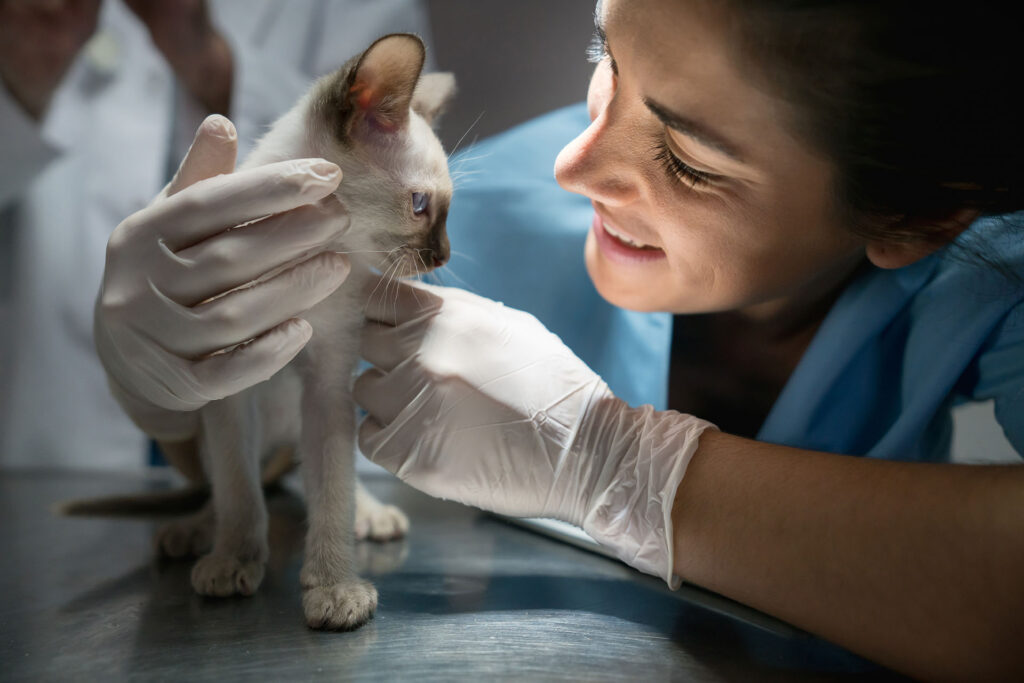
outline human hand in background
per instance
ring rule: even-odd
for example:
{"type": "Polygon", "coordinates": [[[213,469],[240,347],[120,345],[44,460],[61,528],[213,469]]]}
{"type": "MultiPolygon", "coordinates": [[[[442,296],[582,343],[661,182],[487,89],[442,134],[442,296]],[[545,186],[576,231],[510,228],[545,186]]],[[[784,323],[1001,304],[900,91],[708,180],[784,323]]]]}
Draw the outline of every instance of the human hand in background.
{"type": "Polygon", "coordinates": [[[135,13],[147,28],[155,46],[161,52],[181,83],[209,113],[229,114],[233,73],[233,61],[230,46],[212,23],[205,0],[124,0],[125,4],[135,13]]]}
{"type": "Polygon", "coordinates": [[[369,412],[358,433],[362,453],[423,492],[512,516],[550,517],[578,525],[632,566],[672,581],[671,509],[675,493],[700,435],[710,423],[674,412],[656,413],[649,405],[635,410],[614,396],[605,383],[533,316],[461,290],[401,283],[393,297],[371,299],[362,355],[377,368],[366,371],[356,382],[354,399],[369,412]]]}
{"type": "Polygon", "coordinates": [[[54,93],[77,54],[96,30],[101,0],[0,0],[0,78],[11,94],[32,118],[40,120],[54,93]]]}
{"type": "Polygon", "coordinates": [[[114,230],[109,241],[103,282],[95,308],[94,334],[97,350],[118,400],[137,424],[153,437],[170,441],[189,437],[183,421],[166,411],[194,411],[212,400],[228,396],[271,377],[299,352],[313,333],[308,322],[296,317],[333,292],[350,272],[347,257],[329,250],[349,225],[347,213],[332,194],[342,177],[337,165],[318,159],[284,161],[233,173],[237,141],[233,124],[222,116],[211,116],[205,120],[175,177],[150,206],[128,217],[114,230]]]}

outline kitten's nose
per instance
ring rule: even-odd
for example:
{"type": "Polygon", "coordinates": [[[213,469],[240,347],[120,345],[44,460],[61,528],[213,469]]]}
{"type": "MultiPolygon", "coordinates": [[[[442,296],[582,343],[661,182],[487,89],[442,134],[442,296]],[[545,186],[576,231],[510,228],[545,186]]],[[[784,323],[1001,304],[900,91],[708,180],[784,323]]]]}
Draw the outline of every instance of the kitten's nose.
{"type": "Polygon", "coordinates": [[[442,266],[450,259],[450,246],[444,226],[443,222],[440,222],[440,226],[436,224],[429,237],[428,242],[432,267],[437,268],[442,266]]]}

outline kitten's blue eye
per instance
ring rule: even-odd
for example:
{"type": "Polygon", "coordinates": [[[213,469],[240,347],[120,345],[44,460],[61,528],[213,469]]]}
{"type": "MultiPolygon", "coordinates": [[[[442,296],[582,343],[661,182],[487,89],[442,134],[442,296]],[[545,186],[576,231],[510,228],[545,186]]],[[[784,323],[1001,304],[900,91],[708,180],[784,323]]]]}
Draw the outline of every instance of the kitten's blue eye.
{"type": "Polygon", "coordinates": [[[416,215],[421,215],[427,211],[429,207],[429,195],[425,193],[413,192],[412,195],[412,201],[413,213],[416,215]]]}

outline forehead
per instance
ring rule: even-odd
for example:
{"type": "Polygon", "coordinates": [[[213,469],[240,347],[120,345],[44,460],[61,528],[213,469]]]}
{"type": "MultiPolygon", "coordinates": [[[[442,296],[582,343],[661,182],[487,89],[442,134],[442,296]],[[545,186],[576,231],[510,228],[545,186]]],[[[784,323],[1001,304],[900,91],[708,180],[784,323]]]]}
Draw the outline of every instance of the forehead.
{"type": "Polygon", "coordinates": [[[612,54],[618,63],[624,78],[632,79],[639,95],[652,100],[669,110],[712,127],[740,149],[749,150],[750,161],[765,160],[793,142],[787,126],[791,118],[789,106],[744,69],[725,13],[720,4],[703,0],[604,0],[598,9],[612,54]]]}

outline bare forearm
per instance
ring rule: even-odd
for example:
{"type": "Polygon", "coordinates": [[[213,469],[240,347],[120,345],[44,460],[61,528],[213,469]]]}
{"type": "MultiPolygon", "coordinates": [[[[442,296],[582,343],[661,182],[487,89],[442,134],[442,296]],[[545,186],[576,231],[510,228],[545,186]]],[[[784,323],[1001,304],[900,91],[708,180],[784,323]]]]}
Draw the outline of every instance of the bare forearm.
{"type": "Polygon", "coordinates": [[[126,4],[147,27],[154,44],[164,57],[183,86],[208,113],[229,114],[232,85],[234,74],[234,61],[229,44],[213,23],[205,0],[124,0],[126,4]]]}
{"type": "Polygon", "coordinates": [[[228,115],[230,111],[233,76],[233,57],[229,46],[222,36],[211,32],[201,52],[167,57],[179,80],[196,101],[200,103],[207,113],[217,113],[228,115]]]}
{"type": "Polygon", "coordinates": [[[927,679],[1005,676],[1024,671],[1019,639],[1024,616],[1024,468],[907,464],[802,451],[706,432],[679,489],[673,512],[677,573],[684,578],[779,617],[881,663],[927,679]]]}

